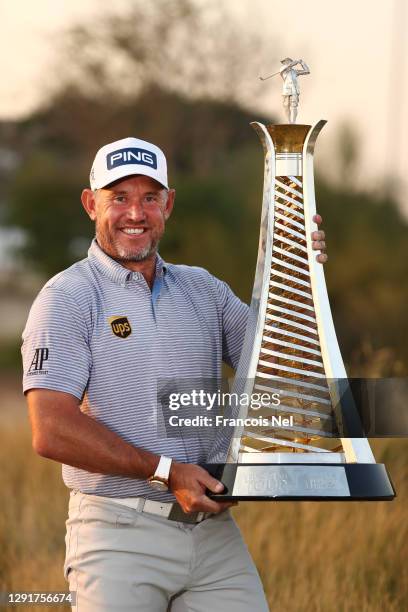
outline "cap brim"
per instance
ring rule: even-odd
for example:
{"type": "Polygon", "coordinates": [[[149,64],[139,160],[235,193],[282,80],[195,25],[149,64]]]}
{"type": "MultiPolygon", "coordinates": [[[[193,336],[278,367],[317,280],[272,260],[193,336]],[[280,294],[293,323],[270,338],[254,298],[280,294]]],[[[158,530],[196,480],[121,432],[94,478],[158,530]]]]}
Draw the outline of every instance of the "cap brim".
{"type": "Polygon", "coordinates": [[[106,187],[121,180],[137,175],[147,176],[153,179],[163,187],[168,190],[168,184],[157,177],[157,171],[152,168],[133,165],[127,165],[126,170],[122,167],[110,171],[109,176],[109,180],[99,182],[95,182],[92,188],[94,189],[98,189],[106,187]]]}

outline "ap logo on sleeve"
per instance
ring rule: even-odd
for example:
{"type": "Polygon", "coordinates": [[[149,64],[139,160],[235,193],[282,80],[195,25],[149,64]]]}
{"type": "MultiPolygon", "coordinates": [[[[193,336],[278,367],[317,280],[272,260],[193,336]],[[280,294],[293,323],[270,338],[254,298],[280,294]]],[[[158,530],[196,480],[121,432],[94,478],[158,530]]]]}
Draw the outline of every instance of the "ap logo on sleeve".
{"type": "Polygon", "coordinates": [[[49,348],[36,348],[34,354],[30,367],[27,374],[30,375],[48,374],[48,370],[44,368],[44,364],[49,358],[49,348]]]}

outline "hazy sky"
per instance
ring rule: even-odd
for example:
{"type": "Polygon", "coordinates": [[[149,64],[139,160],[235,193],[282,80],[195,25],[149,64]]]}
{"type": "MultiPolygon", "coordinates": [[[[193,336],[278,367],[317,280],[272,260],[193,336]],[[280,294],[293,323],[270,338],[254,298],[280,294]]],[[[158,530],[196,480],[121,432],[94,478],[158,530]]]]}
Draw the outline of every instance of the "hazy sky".
{"type": "MultiPolygon", "coordinates": [[[[408,160],[408,139],[403,136],[408,130],[408,121],[405,109],[408,102],[408,61],[402,61],[408,50],[401,42],[398,65],[392,68],[392,59],[397,53],[396,41],[402,40],[408,30],[408,10],[403,10],[408,0],[343,0],[339,3],[332,0],[224,0],[223,4],[241,21],[242,28],[258,29],[260,38],[269,37],[278,58],[288,56],[305,58],[313,74],[302,78],[301,108],[298,121],[309,124],[323,117],[329,121],[322,134],[318,145],[327,165],[327,154],[338,127],[344,120],[352,121],[362,139],[360,180],[367,183],[379,180],[391,170],[403,178],[408,160]]],[[[56,75],[51,70],[58,49],[61,29],[78,20],[86,21],[92,26],[92,16],[100,13],[103,3],[99,0],[0,0],[0,67],[2,78],[0,101],[0,118],[16,117],[29,111],[40,98],[44,85],[56,75]]],[[[275,77],[265,84],[267,91],[261,110],[281,113],[281,80],[275,77]]],[[[274,57],[270,59],[259,54],[259,72],[267,74],[279,69],[274,57]]],[[[131,0],[109,0],[109,10],[120,10],[131,4],[131,0]]]]}

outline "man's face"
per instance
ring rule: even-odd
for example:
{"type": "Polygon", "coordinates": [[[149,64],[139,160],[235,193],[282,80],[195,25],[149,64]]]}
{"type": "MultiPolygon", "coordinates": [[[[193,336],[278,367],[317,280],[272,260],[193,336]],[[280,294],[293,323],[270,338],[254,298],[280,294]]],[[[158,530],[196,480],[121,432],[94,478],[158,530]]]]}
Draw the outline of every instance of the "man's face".
{"type": "Polygon", "coordinates": [[[93,192],[89,190],[84,190],[82,197],[83,204],[89,215],[96,223],[96,236],[99,246],[110,256],[121,263],[143,261],[155,255],[160,240],[164,232],[165,224],[171,213],[174,200],[174,190],[168,191],[152,178],[141,175],[126,178],[111,185],[93,192]]]}

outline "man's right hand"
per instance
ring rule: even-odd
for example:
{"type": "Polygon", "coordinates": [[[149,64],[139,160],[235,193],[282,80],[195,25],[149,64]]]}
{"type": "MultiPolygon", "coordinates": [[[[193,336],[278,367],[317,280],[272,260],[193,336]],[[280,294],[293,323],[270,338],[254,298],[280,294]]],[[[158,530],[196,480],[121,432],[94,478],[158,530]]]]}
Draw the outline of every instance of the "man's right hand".
{"type": "Polygon", "coordinates": [[[205,470],[199,466],[191,464],[179,463],[173,461],[170,472],[169,483],[170,489],[185,513],[196,512],[209,512],[217,514],[232,506],[238,505],[236,502],[217,502],[211,499],[205,494],[207,489],[214,493],[221,493],[224,487],[222,483],[213,477],[205,470]]]}

